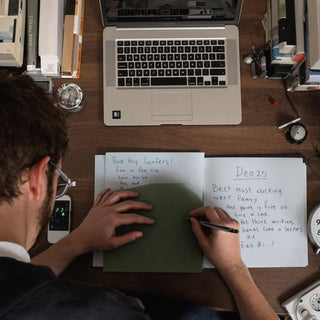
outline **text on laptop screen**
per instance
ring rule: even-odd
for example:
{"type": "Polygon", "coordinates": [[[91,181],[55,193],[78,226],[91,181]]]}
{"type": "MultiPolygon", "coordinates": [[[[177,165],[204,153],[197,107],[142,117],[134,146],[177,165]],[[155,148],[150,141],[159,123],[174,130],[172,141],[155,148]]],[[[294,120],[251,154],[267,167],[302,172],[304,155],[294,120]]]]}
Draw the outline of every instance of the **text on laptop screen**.
{"type": "Polygon", "coordinates": [[[179,0],[173,1],[149,0],[129,0],[125,1],[117,0],[101,0],[102,7],[106,10],[105,14],[108,21],[110,22],[155,21],[177,21],[198,20],[221,21],[233,21],[235,18],[238,0],[217,0],[197,1],[179,0]]]}

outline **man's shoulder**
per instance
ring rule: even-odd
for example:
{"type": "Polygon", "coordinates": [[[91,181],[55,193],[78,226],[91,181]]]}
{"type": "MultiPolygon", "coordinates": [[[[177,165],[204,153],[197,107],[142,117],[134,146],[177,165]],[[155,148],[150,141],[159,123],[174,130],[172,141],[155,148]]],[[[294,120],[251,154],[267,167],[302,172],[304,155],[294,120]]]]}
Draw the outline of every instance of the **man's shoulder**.
{"type": "Polygon", "coordinates": [[[23,319],[24,315],[28,314],[35,318],[57,319],[57,310],[60,310],[62,318],[67,319],[143,319],[149,319],[142,309],[139,303],[133,298],[127,296],[118,291],[101,286],[80,283],[61,279],[56,277],[49,268],[19,262],[9,258],[0,258],[0,318],[11,319],[23,319]]]}

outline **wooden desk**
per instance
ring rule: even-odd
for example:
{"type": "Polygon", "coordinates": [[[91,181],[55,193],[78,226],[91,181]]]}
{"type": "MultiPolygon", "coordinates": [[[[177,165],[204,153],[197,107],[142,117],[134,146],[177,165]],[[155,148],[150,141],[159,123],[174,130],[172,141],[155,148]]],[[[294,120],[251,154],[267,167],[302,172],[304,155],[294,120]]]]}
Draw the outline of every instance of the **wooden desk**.
{"type": "MultiPolygon", "coordinates": [[[[308,139],[301,145],[290,145],[277,126],[292,119],[294,115],[285,96],[281,82],[277,80],[251,79],[249,66],[241,62],[243,120],[241,125],[233,126],[107,127],[103,124],[102,27],[98,1],[86,1],[81,79],[76,81],[84,90],[86,97],[86,105],[80,113],[72,115],[69,122],[70,150],[64,162],[64,169],[77,183],[77,187],[70,191],[73,201],[72,228],[78,227],[93,203],[94,167],[94,155],[112,151],[203,151],[208,156],[238,154],[281,154],[300,153],[307,157],[313,155],[313,146],[320,137],[320,92],[310,92],[306,93],[296,92],[290,94],[301,115],[303,122],[309,130],[308,139]],[[279,102],[277,107],[272,106],[268,100],[269,94],[279,102]]],[[[179,296],[198,303],[226,310],[235,310],[235,304],[225,284],[215,270],[207,270],[200,274],[193,275],[179,274],[116,274],[104,273],[100,270],[92,268],[92,254],[77,258],[64,273],[62,277],[107,285],[126,291],[163,294],[169,296],[179,296]]],[[[309,246],[309,265],[305,268],[288,268],[252,269],[251,272],[257,284],[277,313],[283,311],[279,303],[308,284],[319,278],[320,257],[316,256],[309,246]]],[[[264,0],[245,1],[240,26],[240,48],[242,57],[250,53],[252,42],[257,49],[264,46],[264,33],[261,21],[266,9],[264,0]]],[[[308,213],[320,200],[320,180],[308,170],[308,213]]],[[[55,79],[55,87],[66,81],[55,79]]]]}

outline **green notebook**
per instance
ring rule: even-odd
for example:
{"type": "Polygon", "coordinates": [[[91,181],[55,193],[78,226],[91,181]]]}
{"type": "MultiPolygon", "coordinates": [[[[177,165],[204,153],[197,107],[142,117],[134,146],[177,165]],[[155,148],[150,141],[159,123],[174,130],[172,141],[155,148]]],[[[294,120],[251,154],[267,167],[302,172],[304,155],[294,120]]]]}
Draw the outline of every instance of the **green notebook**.
{"type": "Polygon", "coordinates": [[[153,210],[140,212],[140,214],[154,218],[156,221],[154,225],[136,225],[124,226],[117,228],[117,234],[122,234],[129,231],[136,230],[140,230],[145,234],[142,238],[114,250],[110,251],[104,253],[104,271],[113,272],[159,272],[200,273],[202,270],[202,252],[192,231],[190,223],[185,219],[193,209],[200,207],[203,201],[191,191],[184,184],[152,184],[130,189],[139,193],[137,200],[146,202],[153,205],[153,210]]]}

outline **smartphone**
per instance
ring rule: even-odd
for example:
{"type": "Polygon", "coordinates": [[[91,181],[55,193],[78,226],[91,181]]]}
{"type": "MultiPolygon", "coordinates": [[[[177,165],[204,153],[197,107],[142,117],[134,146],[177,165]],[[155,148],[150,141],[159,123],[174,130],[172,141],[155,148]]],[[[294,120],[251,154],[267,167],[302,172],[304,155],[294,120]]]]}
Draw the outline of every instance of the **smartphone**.
{"type": "Polygon", "coordinates": [[[54,208],[49,220],[48,229],[48,234],[47,238],[49,243],[53,244],[57,242],[64,237],[70,233],[71,209],[71,199],[69,195],[65,195],[55,201],[54,208]]]}

